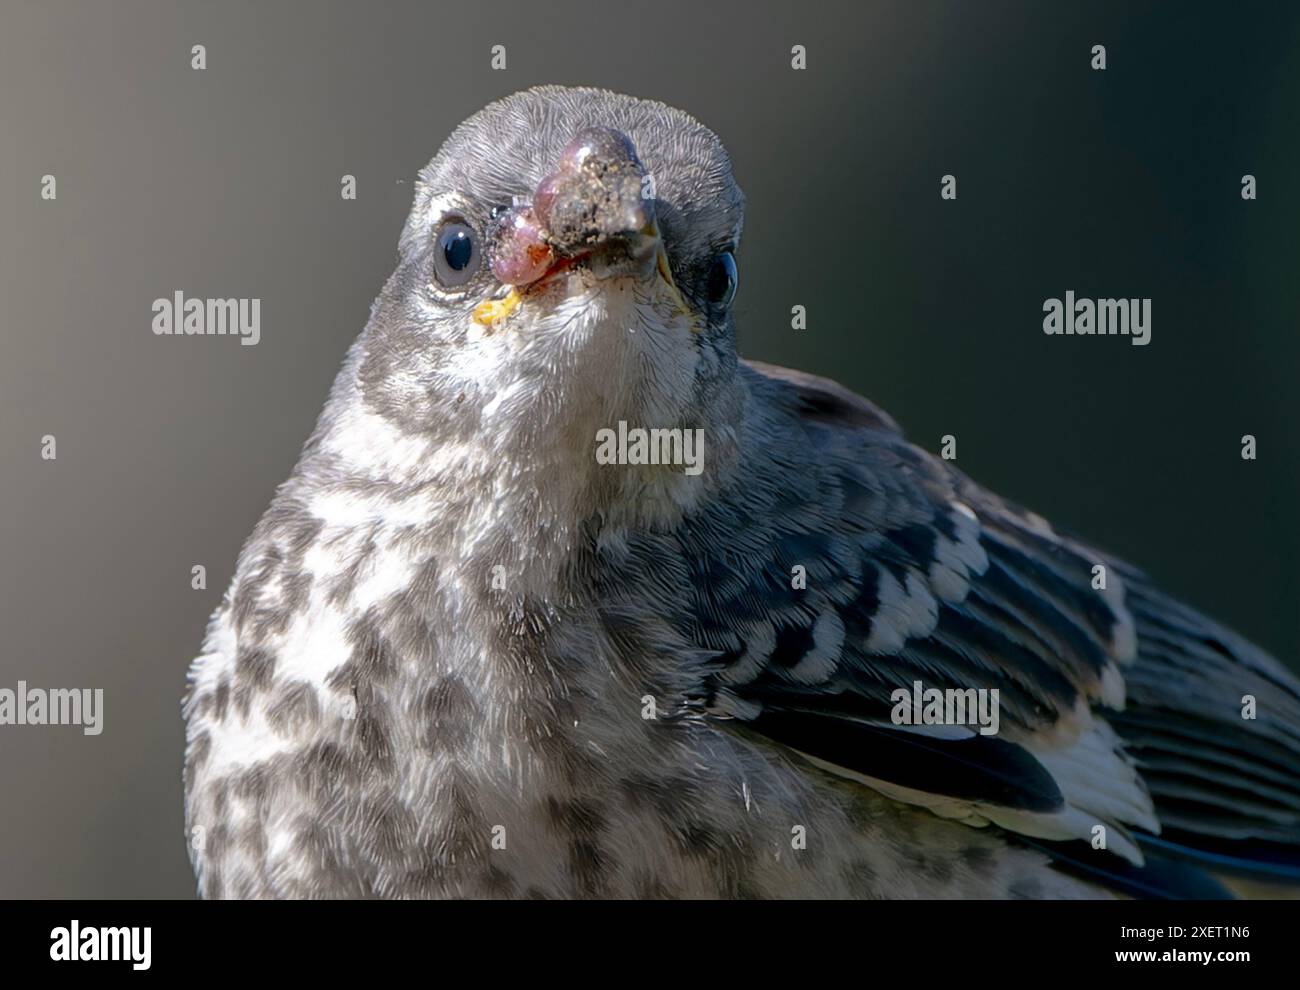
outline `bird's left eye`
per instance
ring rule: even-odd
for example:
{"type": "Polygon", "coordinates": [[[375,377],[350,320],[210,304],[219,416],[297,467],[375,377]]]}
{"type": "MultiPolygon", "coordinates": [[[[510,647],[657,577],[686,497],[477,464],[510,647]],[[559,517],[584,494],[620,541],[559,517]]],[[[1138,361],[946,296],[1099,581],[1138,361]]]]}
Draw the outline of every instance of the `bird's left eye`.
{"type": "Polygon", "coordinates": [[[729,251],[724,251],[715,256],[711,264],[706,285],[706,293],[710,306],[720,310],[725,310],[730,306],[735,296],[738,284],[738,272],[733,254],[729,251]]]}
{"type": "Polygon", "coordinates": [[[437,232],[433,258],[435,273],[439,283],[446,288],[458,287],[468,282],[479,268],[480,252],[475,233],[466,223],[455,221],[448,221],[441,226],[437,232]]]}

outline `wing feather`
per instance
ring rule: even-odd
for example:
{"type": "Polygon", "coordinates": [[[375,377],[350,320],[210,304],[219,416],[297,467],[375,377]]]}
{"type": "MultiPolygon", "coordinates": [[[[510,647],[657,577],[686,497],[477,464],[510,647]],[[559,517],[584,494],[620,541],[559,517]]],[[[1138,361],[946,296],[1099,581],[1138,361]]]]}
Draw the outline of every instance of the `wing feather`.
{"type": "Polygon", "coordinates": [[[1139,865],[1143,860],[1135,834],[1154,834],[1172,825],[1180,842],[1252,839],[1300,846],[1300,692],[1294,678],[1257,648],[1154,589],[1142,573],[1053,529],[1043,519],[985,491],[946,464],[906,442],[894,421],[866,400],[823,378],[752,364],[746,373],[756,400],[749,428],[763,457],[738,493],[689,519],[674,536],[697,581],[689,638],[719,655],[703,702],[714,716],[801,754],[816,765],[950,817],[1050,840],[1090,839],[1104,825],[1110,850],[1139,865]],[[998,689],[1000,726],[997,737],[894,724],[892,694],[918,680],[929,689],[998,689]],[[1259,695],[1259,719],[1240,719],[1243,693],[1259,695]],[[1105,567],[1105,587],[1095,587],[1096,566],[1105,567]],[[790,580],[803,567],[805,585],[790,580]]]}

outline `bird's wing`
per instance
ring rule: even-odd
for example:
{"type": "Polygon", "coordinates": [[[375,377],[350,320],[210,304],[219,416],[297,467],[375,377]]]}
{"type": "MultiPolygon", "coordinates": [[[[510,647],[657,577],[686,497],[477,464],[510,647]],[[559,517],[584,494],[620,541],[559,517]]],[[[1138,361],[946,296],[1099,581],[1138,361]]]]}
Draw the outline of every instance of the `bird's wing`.
{"type": "Polygon", "coordinates": [[[1255,645],[1155,588],[1143,574],[1115,561],[1127,587],[1126,602],[1137,631],[1138,657],[1126,674],[1128,703],[1123,710],[1107,714],[1137,763],[1153,797],[1162,826],[1161,842],[1149,843],[1155,849],[1169,842],[1197,852],[1207,864],[1250,866],[1300,881],[1300,691],[1295,678],[1255,645]]]}
{"type": "Polygon", "coordinates": [[[987,492],[939,459],[909,444],[888,416],[835,382],[753,364],[746,373],[755,399],[747,449],[758,453],[745,486],[693,518],[676,533],[684,559],[695,562],[691,639],[720,656],[704,702],[714,716],[791,748],[825,769],[975,826],[990,823],[1038,840],[1087,840],[1140,865],[1138,838],[1170,828],[1179,844],[1300,842],[1300,687],[1277,663],[1249,644],[1154,590],[1142,574],[1055,530],[1046,521],[987,492]],[[978,726],[900,724],[901,698],[914,696],[914,681],[924,689],[998,691],[998,732],[984,735],[978,726]],[[1258,719],[1242,720],[1242,696],[1257,697],[1258,719]]]}

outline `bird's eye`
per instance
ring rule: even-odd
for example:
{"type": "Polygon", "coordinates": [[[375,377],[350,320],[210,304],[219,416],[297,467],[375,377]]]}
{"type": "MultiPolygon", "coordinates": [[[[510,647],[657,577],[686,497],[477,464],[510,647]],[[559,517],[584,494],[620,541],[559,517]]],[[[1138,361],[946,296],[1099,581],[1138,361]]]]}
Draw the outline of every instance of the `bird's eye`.
{"type": "Polygon", "coordinates": [[[725,310],[730,306],[735,296],[738,284],[738,272],[733,254],[729,251],[724,251],[715,256],[710,267],[706,287],[707,298],[710,306],[720,310],[725,310]]]}
{"type": "Polygon", "coordinates": [[[476,236],[472,228],[462,222],[448,221],[441,226],[437,232],[434,254],[434,268],[438,283],[448,288],[460,287],[471,279],[480,266],[480,252],[476,236]]]}

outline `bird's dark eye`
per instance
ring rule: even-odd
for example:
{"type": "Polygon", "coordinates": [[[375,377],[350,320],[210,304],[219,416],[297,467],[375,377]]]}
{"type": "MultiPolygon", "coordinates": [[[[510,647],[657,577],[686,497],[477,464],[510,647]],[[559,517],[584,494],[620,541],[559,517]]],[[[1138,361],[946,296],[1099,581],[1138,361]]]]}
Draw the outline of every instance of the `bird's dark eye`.
{"type": "Polygon", "coordinates": [[[710,306],[720,310],[725,310],[732,304],[738,285],[738,272],[733,254],[729,250],[716,255],[711,264],[706,285],[706,294],[710,306]]]}
{"type": "Polygon", "coordinates": [[[471,279],[480,266],[480,251],[474,230],[464,223],[456,221],[447,221],[437,231],[434,255],[434,269],[438,281],[443,287],[451,288],[463,285],[471,279]]]}

